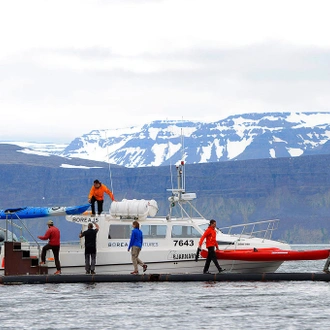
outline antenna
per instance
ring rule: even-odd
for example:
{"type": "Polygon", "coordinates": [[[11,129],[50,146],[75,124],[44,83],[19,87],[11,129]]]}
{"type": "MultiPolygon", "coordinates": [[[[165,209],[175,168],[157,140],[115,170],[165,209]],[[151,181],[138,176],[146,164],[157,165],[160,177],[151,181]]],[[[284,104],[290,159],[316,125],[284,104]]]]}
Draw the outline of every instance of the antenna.
{"type": "Polygon", "coordinates": [[[106,153],[107,159],[106,157],[108,164],[109,173],[110,185],[111,189],[110,189],[114,195],[113,185],[112,182],[112,178],[111,165],[109,159],[108,143],[107,132],[105,129],[106,148],[106,151],[107,155],[106,153]]]}
{"type": "MultiPolygon", "coordinates": [[[[184,156],[184,140],[183,127],[181,127],[181,157],[182,173],[182,188],[184,192],[185,190],[185,167],[183,166],[185,161],[184,156]]],[[[183,118],[182,120],[182,125],[183,123],[183,118]]]]}
{"type": "MultiPolygon", "coordinates": [[[[172,164],[172,158],[170,146],[170,140],[169,138],[167,142],[168,150],[169,166],[170,170],[170,174],[171,190],[173,190],[174,189],[173,182],[172,164]]],[[[168,120],[166,117],[166,122],[168,125],[168,120]]]]}

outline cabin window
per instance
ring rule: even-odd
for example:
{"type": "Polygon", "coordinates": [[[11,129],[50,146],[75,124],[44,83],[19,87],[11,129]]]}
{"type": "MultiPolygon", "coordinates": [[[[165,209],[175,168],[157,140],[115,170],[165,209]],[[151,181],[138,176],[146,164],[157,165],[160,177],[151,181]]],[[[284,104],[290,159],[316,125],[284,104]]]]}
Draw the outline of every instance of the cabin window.
{"type": "Polygon", "coordinates": [[[166,236],[167,225],[143,225],[139,228],[142,230],[144,239],[153,238],[165,238],[166,236]]]}
{"type": "Polygon", "coordinates": [[[110,225],[109,230],[108,238],[111,239],[130,239],[132,228],[132,226],[130,225],[110,225]]]}
{"type": "MultiPolygon", "coordinates": [[[[145,239],[152,238],[165,238],[166,236],[166,232],[167,226],[165,225],[141,225],[140,228],[143,234],[143,238],[145,239]]],[[[117,225],[110,225],[109,230],[108,238],[111,239],[130,239],[131,234],[132,230],[133,230],[132,225],[123,225],[119,224],[117,225]]]]}
{"type": "Polygon", "coordinates": [[[201,231],[205,231],[209,226],[208,222],[207,224],[203,224],[198,226],[203,230],[201,231]]]}
{"type": "Polygon", "coordinates": [[[178,225],[174,225],[173,227],[172,225],[171,237],[174,238],[192,238],[201,237],[201,234],[192,226],[186,226],[178,225]]]}

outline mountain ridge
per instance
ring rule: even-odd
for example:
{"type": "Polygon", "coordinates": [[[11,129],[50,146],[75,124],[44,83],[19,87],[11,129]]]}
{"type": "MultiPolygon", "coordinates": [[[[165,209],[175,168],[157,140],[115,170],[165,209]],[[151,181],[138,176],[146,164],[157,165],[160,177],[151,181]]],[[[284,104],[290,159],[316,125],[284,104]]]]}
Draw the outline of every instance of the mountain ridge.
{"type": "Polygon", "coordinates": [[[295,157],[305,155],[328,153],[330,148],[328,143],[330,136],[330,113],[301,113],[280,112],[276,113],[255,113],[230,116],[225,119],[211,123],[184,121],[155,121],[140,127],[131,128],[127,131],[121,130],[117,131],[95,130],[76,139],[69,144],[60,155],[105,161],[126,167],[167,166],[181,159],[191,164],[233,160],[239,160],[286,157],[295,157]]]}
{"type": "Polygon", "coordinates": [[[79,158],[109,163],[131,168],[148,166],[168,166],[183,159],[190,164],[267,158],[296,157],[307,155],[324,154],[330,153],[330,112],[315,112],[305,113],[280,112],[276,113],[254,113],[230,116],[222,120],[209,123],[185,121],[154,121],[145,125],[111,130],[94,130],[74,139],[67,146],[45,145],[19,143],[28,152],[37,152],[71,158],[79,158]]]}

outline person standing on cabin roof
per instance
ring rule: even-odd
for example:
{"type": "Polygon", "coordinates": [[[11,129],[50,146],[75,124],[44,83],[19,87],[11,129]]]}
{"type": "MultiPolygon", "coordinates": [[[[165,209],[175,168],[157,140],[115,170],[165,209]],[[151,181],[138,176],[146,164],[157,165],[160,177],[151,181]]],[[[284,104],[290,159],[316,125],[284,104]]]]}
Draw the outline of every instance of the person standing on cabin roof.
{"type": "Polygon", "coordinates": [[[133,227],[128,248],[129,252],[131,248],[131,256],[134,269],[131,273],[131,274],[135,275],[139,274],[138,269],[138,265],[142,266],[143,267],[143,271],[144,273],[147,269],[147,265],[141,261],[138,257],[143,245],[143,234],[141,230],[139,228],[140,226],[138,221],[134,221],[132,225],[133,227]]]}
{"type": "Polygon", "coordinates": [[[95,225],[96,229],[93,229],[93,223],[89,223],[88,225],[88,229],[85,231],[80,233],[79,236],[80,238],[85,237],[85,266],[86,274],[95,274],[96,256],[96,237],[99,230],[99,226],[96,222],[95,225]]]}
{"type": "Polygon", "coordinates": [[[220,273],[224,271],[220,266],[217,260],[215,249],[219,251],[218,244],[216,238],[216,232],[215,228],[216,226],[216,222],[213,218],[210,222],[209,227],[206,229],[199,242],[199,248],[201,249],[204,239],[206,239],[206,246],[208,250],[208,253],[203,272],[205,274],[210,274],[208,270],[211,262],[212,260],[213,262],[217,268],[219,273],[220,273]]]}
{"type": "Polygon", "coordinates": [[[56,227],[55,227],[53,222],[54,221],[50,220],[47,222],[48,228],[44,236],[38,236],[39,239],[44,240],[49,240],[48,244],[47,244],[42,248],[41,259],[40,265],[45,265],[46,257],[46,252],[50,249],[52,250],[54,257],[54,259],[57,270],[54,274],[56,275],[61,274],[61,267],[59,259],[60,243],[60,230],[56,227]]]}
{"type": "Polygon", "coordinates": [[[104,193],[107,193],[113,202],[115,200],[114,197],[113,193],[108,189],[106,185],[102,184],[99,180],[94,180],[93,186],[91,187],[88,198],[88,201],[91,205],[92,212],[92,216],[95,216],[95,202],[97,202],[98,211],[98,215],[100,215],[103,211],[104,193]]]}

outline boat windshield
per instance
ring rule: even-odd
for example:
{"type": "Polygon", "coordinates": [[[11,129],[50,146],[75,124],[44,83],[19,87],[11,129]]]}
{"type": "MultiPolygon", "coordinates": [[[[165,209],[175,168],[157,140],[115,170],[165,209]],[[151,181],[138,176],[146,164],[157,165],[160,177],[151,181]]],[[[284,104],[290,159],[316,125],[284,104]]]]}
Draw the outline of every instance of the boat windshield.
{"type": "MultiPolygon", "coordinates": [[[[199,225],[199,227],[203,232],[209,227],[209,223],[206,223],[199,225]]],[[[214,229],[217,231],[215,232],[219,232],[222,233],[222,231],[218,228],[214,229]]]]}
{"type": "Polygon", "coordinates": [[[199,224],[199,228],[204,232],[209,226],[209,224],[207,223],[205,223],[200,225],[199,224]]]}
{"type": "Polygon", "coordinates": [[[171,237],[174,238],[180,237],[183,238],[197,238],[201,237],[200,231],[199,233],[198,230],[192,226],[188,225],[173,225],[172,228],[171,233],[171,237]]]}

